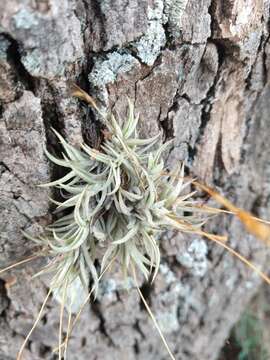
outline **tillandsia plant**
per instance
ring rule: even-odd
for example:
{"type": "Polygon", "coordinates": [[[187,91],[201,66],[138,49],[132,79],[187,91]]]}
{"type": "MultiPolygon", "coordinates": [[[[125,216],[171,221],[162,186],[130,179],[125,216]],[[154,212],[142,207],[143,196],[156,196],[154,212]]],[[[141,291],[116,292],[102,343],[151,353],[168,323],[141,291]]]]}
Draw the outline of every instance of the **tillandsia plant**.
{"type": "Polygon", "coordinates": [[[60,202],[52,200],[57,206],[57,210],[69,209],[69,213],[61,217],[45,229],[45,235],[33,240],[48,247],[53,260],[49,267],[55,274],[52,284],[53,288],[63,287],[66,282],[70,284],[77,276],[87,288],[90,278],[94,283],[95,293],[98,289],[98,273],[94,262],[101,253],[101,273],[112,259],[119,261],[125,277],[130,271],[131,267],[136,267],[148,281],[152,273],[154,279],[159,269],[160,253],[157,239],[161,233],[173,227],[181,231],[201,233],[200,229],[206,217],[202,217],[203,210],[192,213],[196,203],[192,198],[194,192],[185,192],[192,181],[184,182],[184,165],[180,166],[172,173],[166,173],[161,156],[169,143],[160,146],[155,152],[151,152],[160,135],[147,139],[140,139],[136,129],[139,118],[134,116],[134,107],[129,101],[129,111],[126,122],[121,127],[113,115],[105,116],[104,120],[107,130],[107,137],[99,150],[93,149],[86,144],[81,144],[81,149],[77,149],[66,142],[62,136],[54,131],[64,148],[63,159],[59,159],[52,155],[45,149],[46,156],[55,164],[69,170],[65,176],[53,182],[40,186],[55,186],[61,190],[64,200],[60,202]]]}
{"type": "Polygon", "coordinates": [[[194,192],[184,193],[192,181],[184,182],[184,166],[178,167],[173,173],[167,174],[161,156],[169,143],[159,147],[155,152],[150,152],[160,136],[148,139],[139,139],[136,128],[139,118],[134,116],[133,105],[129,101],[129,113],[126,121],[121,128],[113,115],[104,119],[109,135],[98,151],[83,143],[80,150],[68,144],[61,135],[54,131],[64,149],[63,159],[56,158],[45,149],[46,156],[54,163],[69,170],[65,176],[53,182],[40,186],[54,186],[60,189],[64,198],[62,202],[53,201],[57,206],[57,210],[69,209],[69,213],[61,217],[45,229],[45,235],[33,240],[48,247],[53,260],[49,267],[55,274],[52,284],[53,288],[63,287],[65,283],[70,284],[77,276],[87,288],[90,278],[94,283],[95,293],[98,289],[98,272],[95,266],[95,261],[101,253],[101,273],[112,259],[119,261],[125,277],[129,273],[131,267],[136,267],[148,281],[151,274],[155,277],[159,269],[160,253],[157,237],[163,232],[173,227],[181,231],[200,233],[200,228],[205,221],[196,209],[196,213],[191,213],[196,201],[191,199],[194,192]]]}
{"type": "MultiPolygon", "coordinates": [[[[44,149],[47,156],[55,165],[65,168],[68,172],[62,178],[42,186],[50,186],[59,188],[62,195],[62,202],[51,200],[57,205],[58,219],[44,229],[44,233],[36,238],[26,236],[45,248],[50,260],[48,265],[39,274],[50,271],[54,273],[48,293],[35,324],[25,340],[18,357],[20,359],[25,345],[41,314],[50,293],[55,291],[61,294],[63,304],[61,315],[68,292],[73,291],[76,298],[76,293],[71,284],[79,280],[87,290],[90,281],[93,285],[86,301],[94,291],[97,295],[99,280],[114,262],[119,262],[125,279],[128,274],[132,276],[139,293],[158,330],[171,358],[174,358],[148,306],[139,289],[135,272],[140,271],[147,280],[154,280],[158,272],[161,257],[159,243],[163,231],[175,229],[182,232],[199,234],[219,243],[251,267],[270,283],[269,279],[252,264],[224,244],[225,237],[205,233],[201,228],[211,214],[217,214],[219,210],[201,206],[194,198],[194,191],[189,190],[193,179],[186,180],[184,174],[184,165],[179,165],[172,173],[166,170],[162,156],[169,143],[156,147],[160,134],[150,139],[140,139],[137,129],[139,117],[134,115],[134,105],[128,100],[128,114],[125,122],[115,118],[113,114],[105,114],[99,110],[92,98],[76,86],[72,94],[87,102],[97,110],[102,118],[107,133],[99,149],[93,149],[83,142],[79,149],[72,146],[58,133],[54,130],[64,150],[61,160],[44,149]]],[[[239,210],[218,194],[204,185],[195,183],[234,213],[250,228],[256,225],[258,236],[269,238],[269,228],[247,213],[239,210]]],[[[61,359],[61,327],[62,320],[60,320],[59,359],[61,359]]],[[[68,335],[64,344],[67,345],[68,335]]]]}

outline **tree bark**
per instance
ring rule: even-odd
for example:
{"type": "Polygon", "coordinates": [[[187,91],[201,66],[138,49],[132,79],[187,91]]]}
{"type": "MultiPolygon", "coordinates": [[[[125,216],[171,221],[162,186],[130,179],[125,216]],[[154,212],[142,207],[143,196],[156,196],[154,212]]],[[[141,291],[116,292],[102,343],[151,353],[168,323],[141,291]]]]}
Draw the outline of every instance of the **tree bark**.
{"type": "MultiPolygon", "coordinates": [[[[60,175],[59,170],[50,166],[43,153],[43,144],[56,153],[61,153],[50,127],[57,128],[73,145],[80,143],[90,122],[96,121],[92,112],[88,118],[82,105],[68,94],[68,81],[76,82],[97,99],[104,108],[125,114],[127,96],[134,102],[136,111],[140,113],[140,131],[146,137],[162,131],[164,140],[173,139],[173,145],[167,155],[167,164],[169,169],[184,159],[189,173],[214,186],[237,205],[265,218],[269,217],[270,175],[269,109],[270,103],[269,70],[269,0],[255,0],[32,0],[11,0],[0,3],[0,208],[1,214],[0,263],[1,267],[32,253],[34,245],[21,236],[21,229],[38,233],[42,225],[51,222],[52,210],[48,201],[48,191],[35,186],[60,175]]],[[[224,250],[204,239],[184,236],[171,232],[161,239],[162,261],[161,270],[154,285],[143,284],[143,290],[176,358],[181,360],[218,359],[219,352],[233,325],[260,284],[258,277],[224,250]]],[[[124,291],[120,273],[111,273],[103,280],[98,301],[87,308],[71,338],[69,346],[70,359],[164,359],[168,357],[153,325],[141,303],[135,289],[124,291]]],[[[40,259],[0,277],[0,359],[15,359],[20,345],[30,328],[45,296],[47,280],[30,277],[43,265],[40,259]]],[[[246,232],[238,220],[230,216],[221,216],[212,221],[209,230],[229,235],[229,245],[265,269],[268,249],[246,232]]],[[[59,318],[59,305],[52,299],[25,352],[25,359],[53,359],[52,350],[56,344],[59,318]]]]}

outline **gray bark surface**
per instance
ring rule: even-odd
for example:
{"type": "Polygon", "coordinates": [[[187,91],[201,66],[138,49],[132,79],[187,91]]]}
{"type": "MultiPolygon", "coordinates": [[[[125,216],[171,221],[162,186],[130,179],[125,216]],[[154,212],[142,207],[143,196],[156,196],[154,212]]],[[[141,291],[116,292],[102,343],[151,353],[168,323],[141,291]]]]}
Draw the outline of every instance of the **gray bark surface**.
{"type": "MultiPolygon", "coordinates": [[[[34,245],[20,235],[21,228],[37,234],[42,226],[51,222],[52,212],[48,199],[49,191],[35,186],[61,174],[48,163],[43,153],[43,144],[59,155],[61,151],[50,127],[56,128],[74,145],[79,144],[92,117],[86,119],[83,106],[69,95],[67,81],[74,81],[99,100],[103,107],[124,114],[128,96],[135,104],[136,112],[140,113],[141,133],[147,137],[162,131],[164,140],[173,139],[173,145],[167,155],[168,168],[185,159],[189,173],[215,186],[237,205],[265,218],[270,217],[269,203],[270,193],[270,98],[269,75],[270,64],[269,21],[269,0],[10,0],[0,2],[0,232],[0,263],[1,267],[32,253],[34,245]]],[[[171,232],[161,240],[162,260],[161,271],[153,286],[143,285],[144,292],[177,360],[215,360],[233,325],[260,284],[258,277],[224,250],[204,239],[184,236],[171,232]]],[[[164,359],[168,356],[135,290],[124,291],[120,273],[114,271],[104,278],[97,302],[88,306],[70,340],[69,359],[130,359],[164,359]]],[[[21,343],[31,327],[47,291],[48,279],[30,277],[42,267],[42,261],[38,260],[0,277],[0,360],[15,359],[21,343]]],[[[268,249],[245,232],[237,218],[221,216],[210,223],[209,230],[229,235],[229,245],[266,270],[268,249]]],[[[57,343],[60,305],[52,298],[24,353],[27,360],[53,359],[52,350],[57,343]]]]}

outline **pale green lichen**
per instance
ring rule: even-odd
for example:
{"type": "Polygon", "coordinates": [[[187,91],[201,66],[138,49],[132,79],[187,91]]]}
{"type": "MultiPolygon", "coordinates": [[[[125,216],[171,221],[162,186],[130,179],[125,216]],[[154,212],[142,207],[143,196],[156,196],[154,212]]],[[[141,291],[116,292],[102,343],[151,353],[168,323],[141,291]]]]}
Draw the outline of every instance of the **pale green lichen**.
{"type": "Polygon", "coordinates": [[[140,40],[135,43],[137,54],[141,61],[150,66],[152,66],[160,53],[161,47],[165,46],[166,40],[165,32],[161,24],[157,21],[150,21],[147,31],[140,39],[140,40]]]}
{"type": "Polygon", "coordinates": [[[172,37],[175,38],[179,36],[181,32],[182,26],[182,18],[185,12],[186,7],[188,3],[188,0],[165,0],[164,13],[169,27],[169,31],[172,37]]]}
{"type": "Polygon", "coordinates": [[[38,26],[39,22],[34,12],[30,11],[26,8],[21,8],[13,17],[13,18],[16,28],[21,29],[25,29],[27,30],[32,28],[33,27],[38,26]]]}
{"type": "Polygon", "coordinates": [[[112,53],[107,55],[105,59],[97,59],[93,68],[89,76],[89,80],[90,84],[94,87],[101,87],[109,83],[114,82],[119,74],[127,72],[133,69],[134,66],[139,63],[131,54],[125,53],[120,54],[120,53],[116,51],[112,53]]]}
{"type": "Polygon", "coordinates": [[[22,56],[22,60],[23,64],[29,73],[34,74],[39,74],[40,70],[41,70],[42,66],[40,59],[41,57],[40,50],[38,49],[32,49],[34,50],[29,50],[26,54],[22,56]]]}
{"type": "MultiPolygon", "coordinates": [[[[0,60],[5,60],[6,62],[7,58],[7,53],[9,46],[10,48],[11,42],[7,39],[6,38],[6,37],[2,35],[0,35],[0,60]]],[[[1,32],[1,27],[0,30],[1,32]]]]}
{"type": "Polygon", "coordinates": [[[188,269],[190,273],[191,273],[195,276],[201,277],[204,276],[207,270],[208,262],[207,257],[207,253],[208,251],[207,246],[204,240],[200,239],[194,239],[188,247],[186,252],[181,253],[177,254],[176,257],[177,261],[182,265],[188,269]]]}
{"type": "Polygon", "coordinates": [[[179,330],[179,323],[177,317],[177,306],[175,303],[174,305],[170,307],[161,313],[160,312],[157,316],[157,320],[161,329],[164,334],[171,333],[176,331],[179,330]]]}
{"type": "Polygon", "coordinates": [[[96,92],[96,96],[98,93],[98,98],[105,104],[109,104],[109,97],[108,90],[106,86],[108,84],[116,82],[118,78],[127,73],[140,66],[139,61],[133,56],[126,51],[115,51],[108,54],[104,57],[96,57],[94,66],[88,76],[88,79],[92,90],[96,92]]]}
{"type": "Polygon", "coordinates": [[[160,53],[161,48],[165,46],[166,42],[166,38],[165,31],[163,27],[163,1],[156,1],[151,5],[154,7],[148,6],[148,26],[146,31],[134,44],[135,49],[136,47],[137,55],[141,61],[150,66],[152,66],[160,53]]]}

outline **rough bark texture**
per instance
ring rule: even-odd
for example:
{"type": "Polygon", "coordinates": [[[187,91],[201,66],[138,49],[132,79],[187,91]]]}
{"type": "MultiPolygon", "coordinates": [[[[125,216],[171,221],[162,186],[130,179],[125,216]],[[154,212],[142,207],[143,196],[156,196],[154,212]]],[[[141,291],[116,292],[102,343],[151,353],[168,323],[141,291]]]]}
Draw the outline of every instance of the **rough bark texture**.
{"type": "MultiPolygon", "coordinates": [[[[51,167],[43,155],[42,144],[58,154],[60,150],[50,128],[54,127],[75,145],[80,142],[88,121],[94,121],[92,113],[90,119],[86,117],[83,106],[69,96],[67,81],[74,81],[97,98],[103,106],[124,114],[127,94],[141,114],[141,132],[148,137],[162,129],[165,140],[172,138],[174,142],[167,158],[169,168],[184,158],[191,173],[216,186],[237,205],[264,217],[270,216],[268,202],[270,195],[270,168],[269,117],[270,101],[269,72],[270,67],[269,18],[269,2],[265,0],[11,0],[0,2],[0,156],[1,220],[0,261],[1,267],[30,253],[34,246],[21,236],[20,228],[38,232],[41,225],[51,221],[51,213],[46,190],[36,188],[37,184],[59,176],[57,169],[51,167]]],[[[199,238],[190,238],[171,233],[161,240],[163,260],[160,273],[154,285],[143,284],[143,289],[177,359],[186,360],[215,360],[231,328],[260,283],[257,277],[237,260],[217,246],[199,238]]],[[[71,339],[69,347],[70,359],[164,359],[168,357],[135,291],[125,292],[119,274],[109,274],[104,281],[98,301],[88,307],[71,339]]],[[[0,291],[0,360],[15,359],[17,350],[31,326],[46,292],[46,281],[41,279],[30,280],[31,276],[42,264],[38,261],[2,276],[0,291]]],[[[52,299],[24,354],[26,360],[53,359],[52,350],[56,343],[59,314],[59,305],[52,299]]],[[[229,234],[231,246],[262,267],[266,264],[268,250],[244,231],[240,223],[231,217],[221,217],[212,223],[212,230],[229,234]]]]}

